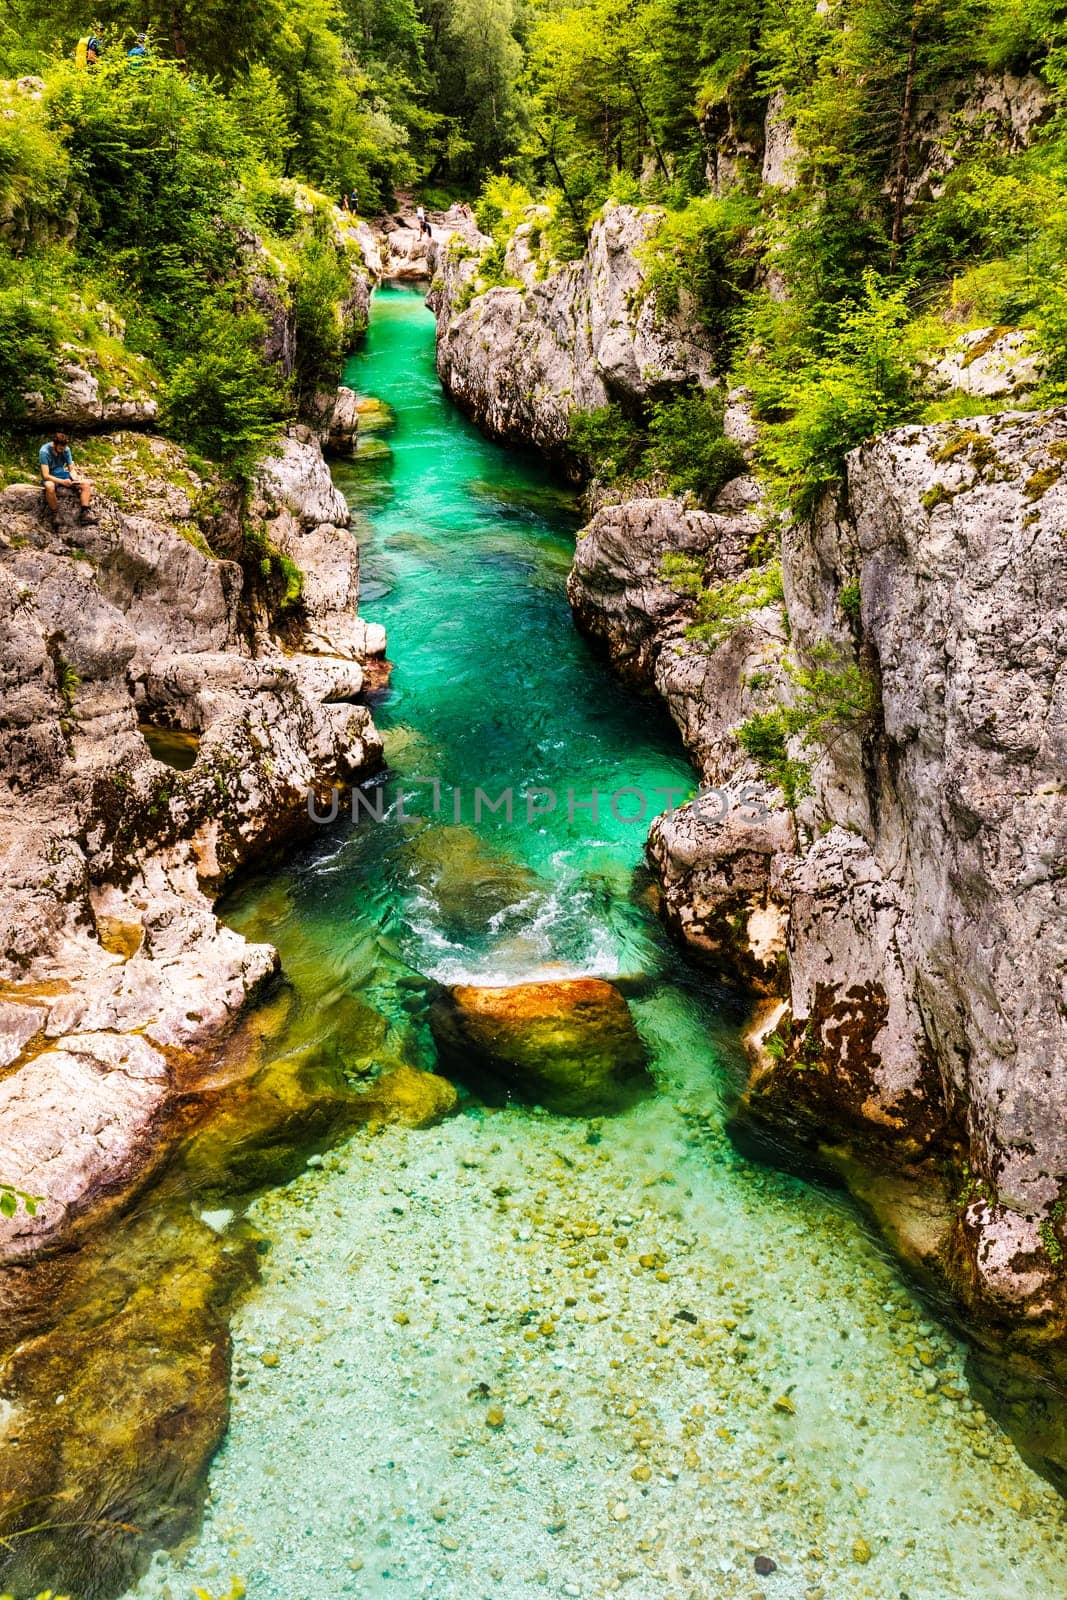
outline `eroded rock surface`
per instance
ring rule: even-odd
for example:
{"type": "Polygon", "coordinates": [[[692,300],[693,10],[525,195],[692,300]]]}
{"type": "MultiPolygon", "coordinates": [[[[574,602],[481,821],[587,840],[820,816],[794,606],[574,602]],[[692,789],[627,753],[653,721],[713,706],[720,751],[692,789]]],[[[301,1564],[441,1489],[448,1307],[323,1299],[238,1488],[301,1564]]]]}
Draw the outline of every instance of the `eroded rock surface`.
{"type": "MultiPolygon", "coordinates": [[[[816,768],[812,824],[843,820],[869,855],[867,909],[852,916],[831,885],[846,857],[824,839],[810,846],[790,888],[795,896],[823,893],[832,906],[807,931],[802,917],[791,934],[796,1017],[810,1017],[810,947],[821,940],[834,967],[882,971],[888,1021],[872,1053],[896,1087],[872,1097],[871,1121],[892,1110],[936,1063],[925,1098],[928,1118],[942,1113],[960,1129],[968,1163],[1002,1207],[1018,1217],[1050,1217],[1067,1190],[1067,1134],[1057,1067],[1067,1056],[1060,988],[1067,914],[1063,888],[1067,841],[1067,704],[1063,701],[1067,591],[1067,489],[1062,480],[1067,421],[1062,411],[895,432],[850,457],[846,494],[786,540],[785,565],[790,612],[800,652],[835,632],[834,603],[844,581],[858,581],[862,604],[860,636],[880,686],[877,723],[865,753],[847,740],[831,747],[816,768]]],[[[1050,1282],[1056,1250],[1018,1254],[1020,1299],[1037,1312],[1032,1272],[1050,1282]]],[[[972,1259],[980,1288],[1000,1225],[995,1206],[973,1240],[972,1259]]],[[[829,1018],[817,1027],[821,1044],[828,1043],[829,1018]]]]}
{"type": "Polygon", "coordinates": [[[648,843],[670,925],[706,960],[769,997],[754,1026],[751,1112],[818,1145],[852,1148],[873,1164],[911,1170],[936,1154],[984,1203],[943,1217],[939,1267],[976,1306],[1039,1320],[1064,1315],[1060,1267],[1067,1160],[1060,1068],[1067,1055],[1061,988],[1065,948],[1067,709],[1063,691],[1067,594],[1067,418],[1055,412],[897,430],[850,456],[846,490],[785,532],[783,564],[789,643],[779,615],[744,615],[714,644],[684,638],[694,600],[662,580],[664,551],[701,557],[709,584],[735,575],[746,557],[730,519],[642,501],[600,512],[579,542],[570,591],[577,615],[629,677],[654,685],[669,707],[705,777],[723,789],[656,821],[648,843]],[[733,731],[743,718],[793,693],[780,664],[790,650],[795,660],[857,666],[873,695],[871,716],[807,751],[812,789],[793,818],[739,750],[733,731]]]}
{"type": "Polygon", "coordinates": [[[551,265],[542,279],[531,270],[529,231],[520,229],[509,248],[504,271],[522,280],[525,287],[492,287],[461,309],[461,298],[477,285],[478,253],[492,242],[474,232],[463,239],[464,249],[442,247],[434,252],[435,279],[430,298],[438,317],[438,373],[452,397],[494,438],[535,444],[557,455],[566,442],[570,414],[577,409],[595,409],[614,399],[632,402],[666,392],[681,383],[712,381],[714,351],[702,341],[684,305],[675,317],[658,312],[654,295],[646,291],[640,250],[659,224],[659,211],[622,206],[608,209],[593,227],[588,250],[578,261],[551,265]]]}
{"type": "Polygon", "coordinates": [[[211,900],[234,869],[306,824],[306,793],[354,783],[376,766],[382,748],[366,707],[353,703],[365,654],[384,648],[384,638],[357,619],[358,553],[314,436],[296,429],[260,474],[259,496],[273,550],[291,551],[304,577],[300,602],[279,613],[259,570],[276,556],[248,555],[240,525],[222,504],[203,514],[208,495],[181,452],[164,441],[119,435],[108,442],[97,520],[83,523],[71,505],[50,516],[38,488],[14,486],[0,493],[0,1033],[6,1064],[0,1086],[0,1175],[43,1201],[36,1214],[0,1219],[0,1260],[63,1245],[104,1204],[120,1201],[145,1180],[158,1157],[160,1128],[195,1078],[196,1062],[277,969],[273,949],[249,944],[214,918],[211,900]],[[181,772],[153,758],[138,724],[180,728],[197,737],[195,763],[181,772]],[[125,486],[122,510],[106,492],[111,471],[125,486]]]}
{"type": "Polygon", "coordinates": [[[743,490],[729,484],[720,499],[733,507],[728,511],[701,512],[674,498],[646,498],[602,506],[579,536],[567,590],[578,625],[605,648],[617,671],[634,686],[656,690],[666,702],[704,779],[717,783],[738,762],[730,731],[748,707],[747,679],[750,673],[774,664],[783,640],[780,605],[755,610],[744,626],[713,649],[688,637],[699,597],[664,566],[670,556],[685,556],[702,575],[703,589],[736,580],[747,570],[748,552],[760,528],[758,506],[743,490]]]}
{"type": "Polygon", "coordinates": [[[457,986],[436,1002],[430,1012],[434,1036],[445,1065],[461,1073],[487,1074],[502,1080],[525,1098],[562,1113],[587,1114],[610,1105],[622,1088],[640,1076],[647,1058],[623,996],[610,982],[585,978],[505,987],[457,986]]]}

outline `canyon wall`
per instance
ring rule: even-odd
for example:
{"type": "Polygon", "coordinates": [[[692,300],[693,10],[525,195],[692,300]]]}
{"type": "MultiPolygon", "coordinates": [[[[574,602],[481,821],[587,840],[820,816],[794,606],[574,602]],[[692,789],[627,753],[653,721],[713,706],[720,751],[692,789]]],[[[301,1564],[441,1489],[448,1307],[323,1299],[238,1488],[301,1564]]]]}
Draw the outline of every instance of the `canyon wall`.
{"type": "Polygon", "coordinates": [[[564,452],[571,411],[597,409],[612,399],[632,404],[686,383],[709,381],[715,355],[706,338],[696,336],[690,319],[658,316],[654,296],[646,292],[641,254],[662,215],[654,208],[611,208],[594,224],[587,252],[576,261],[556,265],[545,275],[533,242],[537,219],[520,226],[507,248],[503,271],[523,285],[500,285],[470,297],[478,278],[480,253],[492,243],[472,224],[435,248],[430,303],[438,318],[437,370],[451,397],[492,437],[512,443],[532,443],[554,457],[564,452]]]}
{"type": "Polygon", "coordinates": [[[382,745],[360,696],[364,660],[384,652],[384,636],[358,619],[358,552],[346,508],[311,431],[293,426],[260,470],[243,518],[226,489],[204,482],[180,448],[154,435],[119,433],[95,441],[99,492],[92,520],[83,521],[71,496],[51,515],[39,487],[15,484],[0,492],[0,1060],[0,1173],[41,1204],[0,1219],[0,1261],[22,1258],[65,1245],[101,1207],[124,1202],[167,1148],[160,1130],[224,1031],[278,967],[273,949],[248,944],[216,919],[211,901],[236,868],[307,825],[306,793],[355,784],[377,766],[382,745]],[[169,743],[186,753],[180,769],[152,753],[169,743]],[[298,568],[302,592],[288,604],[280,591],[298,568]]]}

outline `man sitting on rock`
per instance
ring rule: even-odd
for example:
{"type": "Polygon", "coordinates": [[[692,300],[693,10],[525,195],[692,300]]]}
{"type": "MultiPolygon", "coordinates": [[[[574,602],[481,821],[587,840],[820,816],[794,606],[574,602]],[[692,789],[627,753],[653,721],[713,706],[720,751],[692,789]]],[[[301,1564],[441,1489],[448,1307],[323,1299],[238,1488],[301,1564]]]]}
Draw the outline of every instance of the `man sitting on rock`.
{"type": "Polygon", "coordinates": [[[47,503],[51,511],[58,512],[58,489],[78,490],[80,500],[80,515],[83,522],[96,521],[95,514],[91,510],[93,487],[90,481],[77,475],[74,470],[69,438],[65,432],[57,431],[49,442],[43,445],[39,453],[40,469],[47,503]]]}

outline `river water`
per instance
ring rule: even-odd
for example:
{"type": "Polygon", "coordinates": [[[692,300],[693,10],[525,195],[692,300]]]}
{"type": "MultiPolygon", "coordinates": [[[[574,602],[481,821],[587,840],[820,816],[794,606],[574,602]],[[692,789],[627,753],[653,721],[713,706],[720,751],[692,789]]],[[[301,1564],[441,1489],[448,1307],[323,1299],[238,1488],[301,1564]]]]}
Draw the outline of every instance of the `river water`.
{"type": "Polygon", "coordinates": [[[583,972],[619,977],[654,1060],[654,1091],[610,1116],[573,1120],[464,1093],[457,1115],[432,1128],[364,1130],[252,1205],[248,1220],[271,1241],[261,1279],[236,1316],[232,1424],[214,1466],[200,1539],[155,1563],[132,1594],[147,1600],[247,1594],[254,1600],[323,1600],[331,1596],[519,1600],[551,1595],[668,1600],[790,1596],[790,1600],[1062,1600],[1067,1591],[1064,1502],[1026,1467],[968,1391],[963,1348],[930,1317],[841,1195],[746,1161],[726,1139],[723,1115],[736,1065],[729,1007],[666,943],[650,907],[640,863],[647,818],[694,781],[673,732],[656,711],[619,688],[573,630],[563,590],[575,532],[574,508],[537,463],[488,444],[442,395],[433,371],[434,325],[416,293],[388,287],[375,295],[369,336],[345,380],[393,408],[393,425],[367,434],[360,460],[339,472],[363,548],[363,614],[386,625],[396,671],[376,718],[386,737],[390,781],[366,797],[376,816],[328,829],[281,872],[246,884],[223,910],[235,927],[278,945],[296,998],[288,1022],[293,1050],[316,1040],[359,1074],[371,1058],[434,1064],[425,1022],[426,980],[503,982],[583,972]]]}

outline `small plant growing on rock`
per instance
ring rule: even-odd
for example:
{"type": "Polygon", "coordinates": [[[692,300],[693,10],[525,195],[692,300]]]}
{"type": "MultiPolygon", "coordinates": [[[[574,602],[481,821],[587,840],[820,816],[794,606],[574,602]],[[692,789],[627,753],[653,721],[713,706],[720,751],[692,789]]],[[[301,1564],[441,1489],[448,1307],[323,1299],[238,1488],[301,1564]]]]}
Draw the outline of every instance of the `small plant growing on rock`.
{"type": "Polygon", "coordinates": [[[855,663],[840,665],[832,645],[820,648],[810,668],[787,664],[785,668],[797,689],[795,700],[752,715],[736,729],[737,740],[768,780],[780,788],[790,809],[811,790],[811,763],[806,752],[831,749],[838,738],[849,732],[862,734],[871,726],[879,702],[876,682],[855,663]]]}
{"type": "Polygon", "coordinates": [[[782,602],[784,597],[780,562],[775,561],[763,567],[751,570],[735,581],[706,590],[699,597],[695,619],[686,630],[688,638],[714,646],[720,644],[739,628],[749,623],[760,610],[782,602]]]}
{"type": "Polygon", "coordinates": [[[35,1216],[41,1201],[40,1197],[34,1196],[0,1179],[0,1215],[10,1218],[21,1208],[31,1217],[35,1216]]]}
{"type": "Polygon", "coordinates": [[[970,1166],[970,1162],[964,1161],[960,1171],[960,1185],[955,1202],[956,1208],[961,1214],[969,1205],[981,1201],[991,1206],[997,1203],[996,1195],[986,1180],[970,1166]]]}
{"type": "Polygon", "coordinates": [[[775,1029],[765,1036],[762,1042],[766,1054],[775,1060],[783,1060],[787,1057],[789,1048],[788,1042],[782,1033],[775,1029]]]}
{"type": "Polygon", "coordinates": [[[1067,1212],[1067,1199],[1060,1199],[1050,1209],[1048,1217],[1039,1225],[1039,1234],[1046,1253],[1053,1266],[1060,1266],[1065,1260],[1065,1247],[1059,1231],[1061,1225],[1067,1212]]]}
{"type": "Polygon", "coordinates": [[[696,596],[700,593],[703,586],[706,564],[703,559],[678,552],[669,552],[663,556],[660,568],[660,575],[671,587],[681,594],[696,596]]]}
{"type": "Polygon", "coordinates": [[[854,581],[842,586],[838,596],[838,602],[843,613],[852,625],[856,625],[861,621],[862,602],[860,586],[858,582],[854,581]]]}
{"type": "Polygon", "coordinates": [[[77,690],[81,683],[81,678],[72,664],[65,660],[60,663],[59,674],[59,688],[61,696],[68,711],[72,709],[74,700],[77,690]]]}

